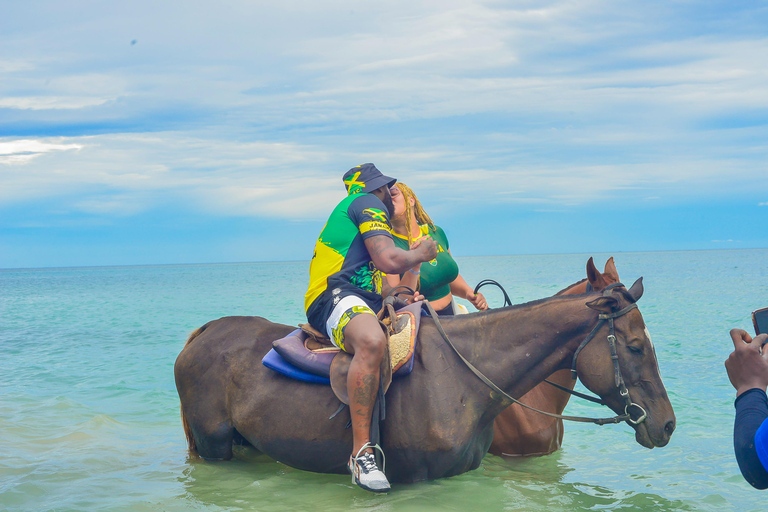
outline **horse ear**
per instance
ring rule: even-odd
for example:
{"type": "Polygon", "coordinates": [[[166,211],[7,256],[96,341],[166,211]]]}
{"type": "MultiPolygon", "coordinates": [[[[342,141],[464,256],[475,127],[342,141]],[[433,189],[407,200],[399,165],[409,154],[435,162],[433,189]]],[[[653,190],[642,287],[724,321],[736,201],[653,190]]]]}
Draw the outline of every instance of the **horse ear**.
{"type": "Polygon", "coordinates": [[[586,268],[588,282],[594,285],[596,282],[599,274],[594,264],[593,257],[590,257],[587,263],[586,268]]]}
{"type": "Polygon", "coordinates": [[[597,299],[593,301],[586,303],[587,307],[602,313],[610,313],[616,310],[618,306],[618,300],[612,296],[602,296],[597,299]]]}
{"type": "Polygon", "coordinates": [[[640,277],[631,287],[629,290],[629,293],[633,298],[636,303],[642,296],[644,291],[643,281],[643,277],[640,277]]]}
{"type": "Polygon", "coordinates": [[[613,277],[618,283],[620,280],[617,269],[616,269],[613,257],[610,257],[605,264],[605,268],[604,273],[609,275],[613,277]]]}

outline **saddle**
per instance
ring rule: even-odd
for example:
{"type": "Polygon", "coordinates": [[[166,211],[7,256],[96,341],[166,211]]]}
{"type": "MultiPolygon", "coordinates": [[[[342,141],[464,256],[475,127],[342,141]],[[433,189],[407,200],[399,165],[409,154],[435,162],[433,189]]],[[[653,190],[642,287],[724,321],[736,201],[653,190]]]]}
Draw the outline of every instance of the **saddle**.
{"type": "MultiPolygon", "coordinates": [[[[285,376],[306,382],[330,385],[338,398],[345,404],[349,403],[346,382],[352,355],[341,350],[333,345],[327,337],[306,323],[285,337],[273,342],[273,348],[262,358],[262,363],[267,367],[285,376]]],[[[402,377],[408,375],[413,370],[413,357],[421,313],[421,302],[395,310],[391,304],[385,304],[378,316],[388,340],[388,348],[381,369],[382,386],[385,392],[394,377],[402,377]]]]}

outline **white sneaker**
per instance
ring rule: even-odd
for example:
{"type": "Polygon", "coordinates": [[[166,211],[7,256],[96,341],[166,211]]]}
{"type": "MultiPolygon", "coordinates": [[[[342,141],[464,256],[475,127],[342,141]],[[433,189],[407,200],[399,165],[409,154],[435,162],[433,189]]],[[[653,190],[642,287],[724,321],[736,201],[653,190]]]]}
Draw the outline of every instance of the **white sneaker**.
{"type": "MultiPolygon", "coordinates": [[[[358,453],[357,457],[351,455],[348,465],[348,469],[352,476],[352,482],[364,489],[373,492],[385,493],[390,491],[390,485],[384,473],[378,468],[373,453],[358,453]]],[[[364,450],[370,446],[365,445],[360,451],[364,450]]],[[[377,445],[374,448],[380,449],[377,445]]]]}

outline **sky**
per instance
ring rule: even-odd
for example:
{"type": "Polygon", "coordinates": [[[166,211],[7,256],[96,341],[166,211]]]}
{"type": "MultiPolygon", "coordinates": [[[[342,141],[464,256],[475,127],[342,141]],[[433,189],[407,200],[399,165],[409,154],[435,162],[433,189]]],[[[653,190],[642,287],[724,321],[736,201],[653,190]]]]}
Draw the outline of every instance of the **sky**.
{"type": "Polygon", "coordinates": [[[307,260],[330,211],[345,196],[341,176],[351,167],[368,161],[412,187],[434,221],[444,229],[456,256],[752,248],[768,248],[768,4],[764,1],[418,1],[165,1],[139,2],[0,0],[0,268],[307,260]]]}

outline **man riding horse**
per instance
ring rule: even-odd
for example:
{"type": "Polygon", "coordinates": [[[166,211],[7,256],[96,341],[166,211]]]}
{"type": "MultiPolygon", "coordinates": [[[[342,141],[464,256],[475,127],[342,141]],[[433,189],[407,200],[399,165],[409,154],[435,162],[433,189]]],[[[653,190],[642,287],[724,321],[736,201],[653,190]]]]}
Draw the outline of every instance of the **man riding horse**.
{"type": "Polygon", "coordinates": [[[371,419],[379,385],[379,370],[386,353],[386,336],[380,326],[375,312],[381,308],[383,287],[387,285],[383,273],[401,274],[420,262],[427,262],[436,257],[436,243],[429,239],[410,251],[396,248],[391,233],[390,216],[393,208],[390,188],[397,180],[384,176],[371,162],[349,169],[343,178],[348,194],[333,210],[316,243],[310,266],[309,286],[305,298],[305,309],[310,325],[326,334],[337,347],[353,355],[347,382],[353,438],[353,445],[348,467],[354,483],[367,490],[375,492],[386,492],[391,488],[387,479],[376,463],[372,449],[380,447],[370,444],[371,419]]]}

